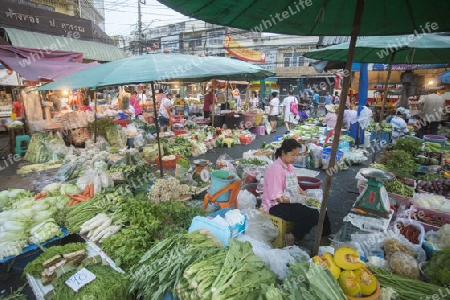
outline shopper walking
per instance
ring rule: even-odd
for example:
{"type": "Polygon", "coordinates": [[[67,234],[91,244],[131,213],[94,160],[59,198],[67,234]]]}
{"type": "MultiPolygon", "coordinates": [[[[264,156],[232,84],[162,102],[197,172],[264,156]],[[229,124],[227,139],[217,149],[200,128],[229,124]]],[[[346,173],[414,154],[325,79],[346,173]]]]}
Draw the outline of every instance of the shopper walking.
{"type": "Polygon", "coordinates": [[[270,107],[269,114],[268,118],[272,128],[271,133],[277,132],[276,131],[278,118],[279,112],[279,108],[280,102],[278,98],[278,93],[276,92],[272,92],[271,96],[272,98],[269,103],[270,107]]]}

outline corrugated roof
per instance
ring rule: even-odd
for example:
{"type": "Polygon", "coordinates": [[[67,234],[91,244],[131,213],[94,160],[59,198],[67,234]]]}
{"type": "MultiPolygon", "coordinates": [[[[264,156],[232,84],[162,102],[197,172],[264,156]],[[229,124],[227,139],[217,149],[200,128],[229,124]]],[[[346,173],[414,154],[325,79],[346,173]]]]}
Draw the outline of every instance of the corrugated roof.
{"type": "Polygon", "coordinates": [[[104,62],[117,60],[125,58],[126,54],[116,46],[89,41],[82,40],[63,36],[56,36],[34,32],[27,31],[11,28],[4,28],[12,45],[15,46],[38,49],[62,50],[66,51],[83,52],[83,59],[100,61],[104,62]]]}

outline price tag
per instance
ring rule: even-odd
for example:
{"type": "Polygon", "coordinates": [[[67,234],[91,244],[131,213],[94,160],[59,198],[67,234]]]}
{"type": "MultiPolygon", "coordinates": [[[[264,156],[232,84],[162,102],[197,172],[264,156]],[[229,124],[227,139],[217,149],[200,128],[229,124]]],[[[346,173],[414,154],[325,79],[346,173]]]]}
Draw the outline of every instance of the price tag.
{"type": "Polygon", "coordinates": [[[72,290],[76,292],[81,288],[87,284],[93,281],[96,277],[94,274],[85,268],[83,268],[68,279],[65,282],[72,290]]]}

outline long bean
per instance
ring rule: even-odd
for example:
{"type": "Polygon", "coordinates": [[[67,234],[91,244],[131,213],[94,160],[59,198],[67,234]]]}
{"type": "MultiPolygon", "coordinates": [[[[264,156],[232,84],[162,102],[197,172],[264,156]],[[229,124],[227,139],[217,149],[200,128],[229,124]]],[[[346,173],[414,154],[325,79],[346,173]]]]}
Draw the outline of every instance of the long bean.
{"type": "Polygon", "coordinates": [[[441,295],[440,291],[446,293],[445,288],[418,280],[412,279],[399,275],[394,274],[381,268],[371,268],[372,272],[380,283],[382,287],[390,287],[394,289],[398,294],[398,299],[403,300],[418,300],[429,299],[426,297],[433,296],[434,294],[441,295]]]}

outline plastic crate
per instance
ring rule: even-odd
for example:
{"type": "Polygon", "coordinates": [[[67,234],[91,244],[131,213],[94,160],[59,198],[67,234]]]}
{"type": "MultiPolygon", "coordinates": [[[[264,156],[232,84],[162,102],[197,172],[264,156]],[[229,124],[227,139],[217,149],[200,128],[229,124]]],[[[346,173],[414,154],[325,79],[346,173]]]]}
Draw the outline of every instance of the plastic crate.
{"type": "Polygon", "coordinates": [[[414,214],[414,213],[426,215],[431,215],[435,217],[439,217],[443,219],[447,224],[450,224],[450,213],[446,213],[417,206],[413,205],[412,205],[409,211],[409,219],[414,220],[422,224],[426,232],[431,230],[436,231],[437,231],[442,227],[435,226],[419,221],[417,217],[414,214]]]}
{"type": "MultiPolygon", "coordinates": [[[[380,143],[382,141],[389,143],[391,139],[391,134],[388,132],[380,132],[379,139],[380,143]]],[[[377,131],[371,131],[370,140],[376,140],[377,131]]]]}
{"type": "Polygon", "coordinates": [[[285,235],[290,232],[293,227],[295,223],[293,222],[286,221],[281,218],[268,214],[261,210],[260,211],[261,213],[267,217],[271,219],[272,223],[276,226],[279,232],[279,233],[276,239],[272,241],[273,246],[277,248],[281,248],[285,247],[285,235]]]}
{"type": "MultiPolygon", "coordinates": [[[[177,155],[175,155],[175,159],[169,160],[162,160],[162,166],[164,169],[171,168],[175,168],[177,160],[181,158],[183,156],[177,155]]],[[[159,157],[156,157],[155,161],[157,166],[159,167],[160,166],[160,162],[159,157]]]]}
{"type": "Polygon", "coordinates": [[[116,125],[121,125],[123,127],[127,127],[128,121],[129,120],[123,119],[117,119],[113,121],[115,122],[114,123],[118,124],[116,125]]]}
{"type": "Polygon", "coordinates": [[[445,136],[439,135],[424,135],[424,141],[427,142],[439,143],[440,144],[444,147],[447,141],[447,138],[445,136]]]}
{"type": "Polygon", "coordinates": [[[370,233],[359,228],[355,226],[350,222],[346,221],[343,225],[339,240],[341,242],[347,242],[351,241],[351,235],[354,234],[365,234],[370,233]]]}

